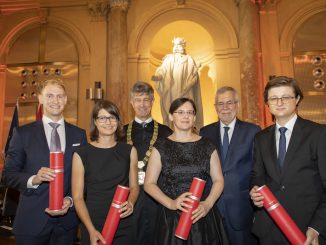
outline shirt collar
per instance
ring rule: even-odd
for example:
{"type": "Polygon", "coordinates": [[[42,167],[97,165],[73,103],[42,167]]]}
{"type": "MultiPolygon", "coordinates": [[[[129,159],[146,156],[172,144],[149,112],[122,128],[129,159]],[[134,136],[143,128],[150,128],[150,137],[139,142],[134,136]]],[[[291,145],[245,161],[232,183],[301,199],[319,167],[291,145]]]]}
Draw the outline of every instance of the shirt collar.
{"type": "MultiPolygon", "coordinates": [[[[43,124],[47,124],[51,122],[53,122],[53,120],[48,117],[44,115],[43,114],[42,119],[43,124]]],[[[63,117],[58,121],[54,123],[57,123],[61,125],[65,124],[64,123],[64,118],[63,117]]]]}
{"type": "Polygon", "coordinates": [[[296,113],[284,126],[281,126],[276,120],[276,130],[278,131],[280,127],[286,127],[287,129],[288,130],[292,132],[296,121],[298,117],[296,113]]]}
{"type": "Polygon", "coordinates": [[[220,123],[220,128],[224,129],[222,128],[227,127],[231,128],[229,129],[234,129],[236,121],[236,119],[235,117],[231,123],[228,124],[230,125],[225,125],[221,120],[220,123]]]}
{"type": "Polygon", "coordinates": [[[136,117],[135,118],[134,120],[138,123],[140,124],[145,123],[146,123],[146,124],[151,122],[153,119],[154,118],[150,117],[144,121],[143,121],[140,119],[136,117]]]}

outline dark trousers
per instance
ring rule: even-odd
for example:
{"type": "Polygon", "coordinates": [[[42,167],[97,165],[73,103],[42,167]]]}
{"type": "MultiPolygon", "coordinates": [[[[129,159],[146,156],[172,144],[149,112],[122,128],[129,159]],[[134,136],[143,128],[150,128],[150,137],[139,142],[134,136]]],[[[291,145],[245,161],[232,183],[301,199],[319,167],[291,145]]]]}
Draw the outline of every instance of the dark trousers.
{"type": "Polygon", "coordinates": [[[216,209],[218,209],[222,217],[223,223],[225,229],[229,239],[230,245],[257,245],[258,241],[255,236],[251,234],[251,226],[246,227],[246,229],[240,230],[235,230],[232,226],[229,220],[226,216],[226,212],[225,203],[221,199],[215,206],[216,209]]]}
{"type": "MultiPolygon", "coordinates": [[[[76,241],[77,227],[75,227],[69,230],[64,229],[60,222],[51,220],[50,219],[41,232],[41,233],[35,236],[27,235],[15,235],[15,241],[16,245],[71,245],[75,244],[76,241]]],[[[30,222],[30,225],[33,225],[33,221],[27,221],[25,222],[30,222]]]]}
{"type": "Polygon", "coordinates": [[[158,203],[153,199],[146,193],[144,191],[143,186],[140,186],[140,191],[139,196],[136,203],[133,215],[134,215],[134,219],[136,230],[136,240],[135,245],[154,245],[154,233],[155,229],[156,219],[158,208],[158,203]]]}

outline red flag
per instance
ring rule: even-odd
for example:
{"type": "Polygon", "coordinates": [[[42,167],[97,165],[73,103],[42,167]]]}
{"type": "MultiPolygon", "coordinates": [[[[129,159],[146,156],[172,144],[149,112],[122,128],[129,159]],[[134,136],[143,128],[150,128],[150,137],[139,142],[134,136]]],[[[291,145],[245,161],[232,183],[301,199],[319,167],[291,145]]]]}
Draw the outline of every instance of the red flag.
{"type": "Polygon", "coordinates": [[[43,111],[43,107],[42,104],[39,104],[37,110],[36,115],[36,119],[37,121],[42,120],[43,111]]]}

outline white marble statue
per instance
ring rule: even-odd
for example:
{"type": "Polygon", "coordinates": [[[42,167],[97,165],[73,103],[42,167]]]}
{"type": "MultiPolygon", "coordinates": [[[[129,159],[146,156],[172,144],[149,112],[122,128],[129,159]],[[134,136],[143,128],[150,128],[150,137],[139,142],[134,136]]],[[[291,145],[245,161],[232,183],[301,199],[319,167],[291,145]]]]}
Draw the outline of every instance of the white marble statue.
{"type": "Polygon", "coordinates": [[[174,44],[173,49],[173,54],[169,54],[164,57],[161,66],[158,67],[155,74],[152,79],[155,83],[155,87],[160,97],[160,102],[162,115],[164,124],[165,124],[171,127],[172,124],[169,120],[168,115],[171,102],[177,98],[181,97],[185,97],[193,99],[197,107],[196,124],[197,131],[203,126],[203,114],[198,69],[195,62],[191,56],[187,55],[185,50],[186,42],[182,37],[175,37],[172,42],[174,44]]]}

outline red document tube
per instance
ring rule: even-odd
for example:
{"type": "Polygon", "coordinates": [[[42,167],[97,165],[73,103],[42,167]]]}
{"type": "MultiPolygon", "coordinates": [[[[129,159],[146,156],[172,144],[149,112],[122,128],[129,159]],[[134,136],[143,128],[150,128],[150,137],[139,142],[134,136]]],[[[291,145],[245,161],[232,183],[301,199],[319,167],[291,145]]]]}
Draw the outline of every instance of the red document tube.
{"type": "Polygon", "coordinates": [[[63,198],[64,176],[64,156],[63,152],[50,152],[50,168],[55,171],[56,176],[53,181],[50,181],[49,194],[49,209],[52,210],[61,210],[63,205],[63,198]]]}
{"type": "Polygon", "coordinates": [[[188,213],[182,212],[182,213],[176,229],[175,236],[181,239],[186,240],[187,240],[191,229],[192,223],[191,216],[192,218],[192,213],[199,205],[200,201],[206,182],[206,181],[200,179],[195,177],[192,182],[189,192],[193,194],[189,197],[194,201],[193,203],[189,203],[191,206],[191,208],[187,208],[188,213]]]}
{"type": "Polygon", "coordinates": [[[294,222],[289,215],[276,198],[270,190],[266,185],[264,185],[258,188],[258,192],[262,194],[264,198],[263,201],[263,205],[264,207],[275,222],[290,242],[293,245],[303,245],[306,239],[306,237],[305,236],[294,222]]]}
{"type": "MultiPolygon", "coordinates": [[[[121,208],[121,204],[125,202],[127,200],[129,193],[129,188],[124,186],[118,185],[113,198],[110,209],[107,216],[102,232],[102,236],[103,236],[106,242],[106,245],[111,245],[117,229],[120,220],[120,216],[119,209],[121,208]]],[[[100,242],[98,243],[101,245],[104,243],[100,242]]]]}

